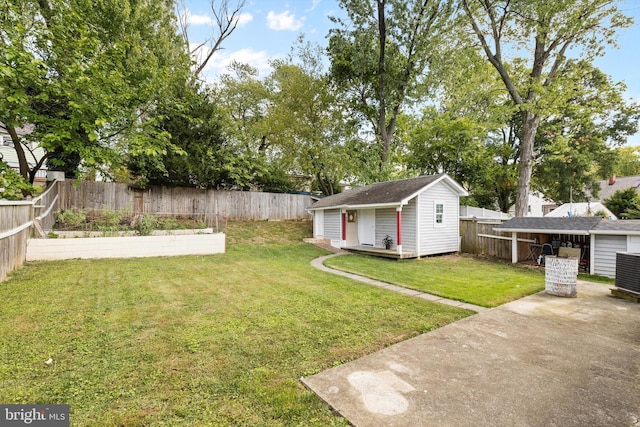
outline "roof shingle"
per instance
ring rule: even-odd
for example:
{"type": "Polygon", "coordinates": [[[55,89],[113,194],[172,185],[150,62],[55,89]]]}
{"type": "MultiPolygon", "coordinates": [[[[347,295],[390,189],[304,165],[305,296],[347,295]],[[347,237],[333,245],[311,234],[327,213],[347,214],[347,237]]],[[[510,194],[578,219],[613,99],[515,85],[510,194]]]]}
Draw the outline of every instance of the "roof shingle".
{"type": "Polygon", "coordinates": [[[446,174],[439,174],[407,179],[382,182],[376,183],[353,189],[321,199],[312,205],[309,209],[323,209],[333,207],[399,203],[445,175],[446,174]]]}
{"type": "Polygon", "coordinates": [[[603,221],[601,217],[564,217],[560,218],[546,217],[515,217],[495,227],[497,229],[504,231],[537,232],[537,231],[554,233],[563,232],[567,232],[567,234],[578,233],[585,234],[595,226],[603,221]]]}

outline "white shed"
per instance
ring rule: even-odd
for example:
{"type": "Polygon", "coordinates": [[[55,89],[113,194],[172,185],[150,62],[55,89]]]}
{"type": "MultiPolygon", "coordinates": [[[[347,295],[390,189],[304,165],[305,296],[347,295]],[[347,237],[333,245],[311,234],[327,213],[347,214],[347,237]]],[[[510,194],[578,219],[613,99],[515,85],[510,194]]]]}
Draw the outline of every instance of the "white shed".
{"type": "Polygon", "coordinates": [[[615,277],[616,273],[616,257],[618,252],[640,253],[640,220],[619,220],[615,221],[603,221],[599,223],[590,231],[591,237],[591,269],[590,273],[610,277],[615,277]]]}
{"type": "Polygon", "coordinates": [[[459,229],[459,197],[469,195],[462,186],[446,174],[439,174],[409,179],[381,182],[353,189],[321,199],[308,208],[314,214],[314,238],[329,240],[334,247],[398,258],[408,258],[459,251],[460,242],[459,229]],[[387,250],[383,242],[386,238],[392,242],[387,250]]]}

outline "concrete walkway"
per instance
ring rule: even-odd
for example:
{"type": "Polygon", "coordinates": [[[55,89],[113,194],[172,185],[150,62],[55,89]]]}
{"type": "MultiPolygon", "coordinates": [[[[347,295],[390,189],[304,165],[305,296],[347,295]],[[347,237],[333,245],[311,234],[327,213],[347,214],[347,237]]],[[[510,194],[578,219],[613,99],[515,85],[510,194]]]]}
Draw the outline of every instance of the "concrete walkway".
{"type": "Polygon", "coordinates": [[[365,277],[359,275],[330,268],[324,265],[324,260],[338,256],[345,255],[345,253],[336,253],[317,258],[311,261],[311,265],[316,268],[324,271],[345,277],[371,285],[391,290],[408,295],[424,299],[430,301],[471,310],[476,312],[480,312],[488,310],[488,308],[468,303],[449,299],[426,293],[398,286],[365,277]]]}
{"type": "Polygon", "coordinates": [[[626,426],[640,427],[640,304],[611,297],[609,286],[579,281],[577,298],[555,297],[542,292],[475,315],[302,380],[305,385],[356,426],[626,426]]]}

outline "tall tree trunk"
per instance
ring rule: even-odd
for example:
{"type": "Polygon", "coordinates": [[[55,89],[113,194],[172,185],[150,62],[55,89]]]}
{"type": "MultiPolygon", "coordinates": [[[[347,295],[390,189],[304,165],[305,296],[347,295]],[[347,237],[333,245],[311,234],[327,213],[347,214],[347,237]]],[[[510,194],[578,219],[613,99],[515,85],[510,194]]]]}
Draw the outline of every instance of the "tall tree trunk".
{"type": "MultiPolygon", "coordinates": [[[[28,181],[30,180],[30,171],[23,146],[22,147],[20,139],[17,133],[15,127],[11,126],[6,126],[6,129],[10,136],[12,140],[18,158],[19,166],[20,173],[23,178],[28,181]]],[[[29,182],[33,183],[32,181],[29,182]]]]}
{"type": "Polygon", "coordinates": [[[531,181],[534,156],[534,143],[535,137],[540,120],[540,117],[529,111],[524,111],[523,118],[522,134],[520,140],[520,158],[517,191],[517,195],[515,207],[515,217],[525,217],[527,215],[529,203],[529,192],[531,181]]]}
{"type": "Polygon", "coordinates": [[[385,68],[385,57],[386,39],[387,33],[385,15],[385,0],[378,0],[377,4],[378,20],[379,51],[378,64],[378,90],[379,112],[379,129],[382,147],[381,154],[381,169],[387,161],[387,157],[390,141],[390,136],[387,131],[385,84],[386,73],[385,68]]]}

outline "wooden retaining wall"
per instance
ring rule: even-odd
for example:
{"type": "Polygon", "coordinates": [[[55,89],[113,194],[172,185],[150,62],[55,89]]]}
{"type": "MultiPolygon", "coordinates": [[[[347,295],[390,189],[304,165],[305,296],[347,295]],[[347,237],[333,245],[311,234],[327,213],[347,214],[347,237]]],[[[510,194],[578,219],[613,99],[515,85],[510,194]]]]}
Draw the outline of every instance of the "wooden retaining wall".
{"type": "Polygon", "coordinates": [[[143,190],[132,187],[126,184],[84,181],[79,183],[68,181],[60,184],[60,209],[74,208],[88,210],[99,210],[106,209],[120,211],[128,211],[134,214],[167,215],[186,215],[205,220],[210,227],[216,218],[234,220],[310,220],[312,216],[305,210],[313,203],[309,195],[254,192],[204,190],[189,188],[153,186],[143,190]]]}

